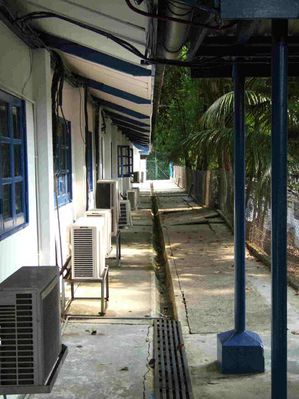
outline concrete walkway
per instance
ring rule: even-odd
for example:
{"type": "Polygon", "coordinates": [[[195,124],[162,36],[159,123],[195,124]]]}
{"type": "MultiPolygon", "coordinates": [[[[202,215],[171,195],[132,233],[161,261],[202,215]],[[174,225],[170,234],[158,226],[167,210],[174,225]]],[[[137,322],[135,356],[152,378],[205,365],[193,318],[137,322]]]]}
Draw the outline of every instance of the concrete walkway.
{"type": "MultiPolygon", "coordinates": [[[[248,328],[260,334],[265,344],[266,372],[258,375],[230,376],[219,374],[216,362],[216,333],[233,328],[233,297],[234,287],[233,236],[216,211],[201,207],[170,181],[154,181],[154,189],[157,195],[173,290],[172,295],[177,318],[181,321],[194,395],[194,399],[270,399],[270,319],[271,311],[270,298],[271,286],[269,269],[247,255],[247,314],[248,328]]],[[[122,232],[122,262],[120,267],[112,266],[110,276],[111,287],[109,305],[105,317],[99,317],[100,303],[95,299],[74,301],[69,311],[73,314],[86,315],[86,319],[69,318],[64,327],[63,340],[70,350],[51,395],[31,395],[30,399],[118,399],[122,398],[139,399],[154,399],[153,388],[153,372],[147,365],[152,356],[152,318],[160,314],[153,265],[150,183],[141,186],[143,191],[139,210],[133,213],[134,226],[122,232]]],[[[289,399],[299,399],[299,296],[289,288],[289,327],[288,331],[289,345],[289,399]]],[[[82,284],[77,288],[76,295],[98,296],[98,286],[82,284]]]]}
{"type": "MultiPolygon", "coordinates": [[[[195,399],[266,399],[270,399],[270,363],[271,289],[270,272],[265,266],[247,255],[247,318],[248,328],[260,334],[265,345],[266,373],[257,375],[227,376],[219,373],[216,362],[216,334],[233,328],[233,305],[234,283],[233,236],[217,213],[206,208],[200,208],[172,183],[159,181],[154,183],[154,189],[157,194],[168,260],[173,286],[173,293],[177,315],[182,324],[187,355],[195,399]]],[[[290,288],[288,292],[289,306],[288,331],[289,359],[288,364],[289,399],[299,399],[299,296],[290,288]]]]}
{"type": "MultiPolygon", "coordinates": [[[[152,318],[157,316],[156,309],[156,291],[153,267],[151,203],[149,193],[149,187],[145,186],[145,192],[141,194],[140,209],[133,213],[133,226],[122,230],[122,258],[120,267],[111,265],[110,272],[110,296],[108,308],[105,317],[99,317],[100,307],[100,300],[93,299],[75,300],[71,305],[68,312],[75,316],[68,319],[64,327],[63,341],[68,347],[69,352],[51,394],[31,395],[29,399],[118,399],[123,398],[134,399],[151,398],[153,391],[153,383],[151,370],[147,365],[152,356],[152,318]],[[85,319],[78,319],[77,315],[86,315],[85,319]]],[[[99,296],[99,284],[80,284],[75,294],[80,297],[94,297],[99,296]]]]}

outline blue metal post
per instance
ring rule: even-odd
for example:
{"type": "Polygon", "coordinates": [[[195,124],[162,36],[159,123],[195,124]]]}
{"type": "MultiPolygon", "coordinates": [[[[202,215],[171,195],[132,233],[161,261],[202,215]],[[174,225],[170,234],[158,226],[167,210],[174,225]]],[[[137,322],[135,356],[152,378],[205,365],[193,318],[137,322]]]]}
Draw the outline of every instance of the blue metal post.
{"type": "Polygon", "coordinates": [[[288,20],[272,20],[272,37],[273,41],[272,54],[272,104],[273,108],[272,113],[272,399],[287,399],[287,145],[288,123],[287,111],[288,103],[287,95],[288,91],[287,86],[287,77],[288,53],[287,48],[288,20]]]}
{"type": "Polygon", "coordinates": [[[245,275],[245,110],[244,105],[245,83],[245,78],[239,64],[235,63],[233,67],[234,95],[234,124],[235,128],[234,143],[234,236],[235,280],[235,331],[239,333],[245,331],[246,319],[245,275]]]}
{"type": "Polygon", "coordinates": [[[245,180],[245,108],[244,104],[245,90],[245,77],[242,71],[242,65],[235,63],[233,68],[234,90],[234,199],[234,210],[235,208],[234,230],[235,244],[234,242],[235,258],[235,329],[218,334],[217,339],[217,352],[218,362],[223,373],[236,374],[264,372],[264,350],[261,338],[254,332],[246,330],[246,311],[245,300],[246,296],[245,285],[245,180]]]}

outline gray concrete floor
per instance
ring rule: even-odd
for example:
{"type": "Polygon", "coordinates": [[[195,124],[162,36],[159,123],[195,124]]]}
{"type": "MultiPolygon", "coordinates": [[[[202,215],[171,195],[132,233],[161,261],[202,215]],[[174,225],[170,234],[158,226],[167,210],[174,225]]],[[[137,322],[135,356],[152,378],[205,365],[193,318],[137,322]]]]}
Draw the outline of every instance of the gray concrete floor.
{"type": "MultiPolygon", "coordinates": [[[[82,300],[78,299],[73,301],[68,311],[71,315],[86,315],[85,319],[77,320],[71,316],[64,327],[63,341],[68,347],[69,352],[51,394],[31,395],[29,399],[114,399],[127,398],[132,399],[151,398],[153,392],[152,369],[148,368],[148,363],[152,356],[152,317],[156,317],[156,289],[153,268],[151,205],[150,196],[142,195],[140,201],[140,210],[133,212],[133,226],[122,230],[122,258],[120,266],[116,266],[115,262],[110,260],[110,297],[106,315],[95,319],[87,319],[98,315],[100,311],[100,302],[96,299],[82,300]]],[[[99,297],[100,293],[99,284],[81,284],[76,287],[75,295],[79,297],[99,297]]],[[[70,289],[66,288],[66,292],[70,297],[70,289]]]]}
{"type": "Polygon", "coordinates": [[[148,398],[152,390],[151,373],[148,372],[147,364],[151,351],[151,338],[152,332],[151,323],[145,321],[141,324],[126,322],[119,322],[115,324],[91,321],[77,323],[69,321],[63,336],[63,341],[68,347],[69,352],[51,394],[33,395],[29,397],[33,399],[99,399],[142,398],[144,393],[148,398]]]}
{"type": "MultiPolygon", "coordinates": [[[[266,372],[258,375],[232,376],[222,375],[218,370],[216,362],[216,334],[233,328],[233,304],[234,282],[233,249],[233,235],[215,212],[205,208],[199,209],[197,205],[187,200],[186,195],[176,188],[172,189],[171,183],[155,182],[155,190],[159,198],[159,203],[169,265],[173,282],[175,303],[179,319],[182,323],[187,356],[195,399],[251,399],[256,398],[263,399],[270,398],[270,367],[271,309],[270,305],[271,291],[270,273],[268,269],[247,254],[247,320],[248,328],[260,334],[265,346],[266,372]],[[199,224],[192,224],[195,220],[199,224]]],[[[299,398],[299,297],[295,291],[288,289],[289,310],[288,323],[288,363],[289,399],[299,398]]]]}
{"type": "MultiPolygon", "coordinates": [[[[270,299],[271,285],[269,269],[247,255],[247,316],[248,328],[260,334],[265,346],[266,373],[256,375],[232,376],[223,375],[218,371],[216,360],[216,333],[233,328],[233,291],[234,287],[233,242],[232,234],[214,211],[200,207],[188,199],[185,193],[170,181],[153,182],[159,197],[159,204],[168,260],[173,286],[173,296],[178,317],[182,324],[186,351],[195,399],[270,399],[270,299]]],[[[133,213],[134,226],[122,232],[122,262],[120,267],[112,265],[110,277],[111,286],[109,306],[105,317],[80,320],[69,319],[64,328],[63,340],[70,350],[51,395],[32,395],[30,399],[108,399],[129,398],[133,399],[154,398],[152,370],[147,367],[152,355],[152,325],[151,316],[157,316],[157,297],[152,263],[153,257],[151,242],[150,186],[148,181],[142,188],[146,194],[141,199],[139,210],[133,213]]],[[[289,288],[288,344],[289,348],[288,365],[289,399],[299,399],[299,296],[289,288]]],[[[91,299],[86,301],[74,301],[70,309],[71,314],[99,315],[100,307],[99,301],[91,299]]],[[[98,287],[84,284],[77,288],[76,295],[98,295],[98,287]]]]}
{"type": "MultiPolygon", "coordinates": [[[[115,256],[115,246],[113,249],[109,259],[107,260],[110,265],[109,277],[110,289],[110,296],[108,306],[105,317],[144,317],[155,316],[155,283],[153,267],[152,230],[152,226],[149,195],[141,196],[140,204],[142,209],[132,212],[133,226],[121,230],[121,251],[122,257],[120,266],[117,266],[113,256],[115,256]]],[[[98,315],[100,311],[100,301],[95,299],[74,299],[66,313],[74,315],[98,315]]],[[[81,283],[76,286],[75,295],[78,298],[96,298],[100,296],[100,287],[99,283],[81,283]]],[[[70,298],[70,287],[66,286],[66,291],[68,299],[70,298]]]]}

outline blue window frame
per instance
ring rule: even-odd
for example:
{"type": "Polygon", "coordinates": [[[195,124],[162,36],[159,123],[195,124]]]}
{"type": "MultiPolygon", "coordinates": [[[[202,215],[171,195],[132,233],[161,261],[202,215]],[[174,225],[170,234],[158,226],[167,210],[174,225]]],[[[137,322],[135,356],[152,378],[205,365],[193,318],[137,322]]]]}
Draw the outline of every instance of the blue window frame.
{"type": "Polygon", "coordinates": [[[0,90],[0,240],[12,234],[21,228],[25,227],[28,222],[28,204],[27,181],[27,162],[26,139],[25,110],[25,102],[0,90]]]}
{"type": "Polygon", "coordinates": [[[130,148],[130,146],[120,145],[118,145],[118,177],[129,177],[132,175],[133,171],[133,149],[130,148]]]}
{"type": "Polygon", "coordinates": [[[92,137],[93,139],[92,133],[88,131],[87,133],[86,131],[86,152],[87,150],[86,158],[86,167],[88,183],[88,189],[89,191],[93,191],[93,154],[92,137]]]}
{"type": "Polygon", "coordinates": [[[63,118],[58,118],[57,128],[56,131],[53,131],[53,144],[54,166],[55,179],[56,185],[55,204],[58,202],[58,206],[64,205],[72,201],[72,168],[71,145],[71,123],[63,118]],[[57,194],[57,201],[56,199],[57,194]]]}

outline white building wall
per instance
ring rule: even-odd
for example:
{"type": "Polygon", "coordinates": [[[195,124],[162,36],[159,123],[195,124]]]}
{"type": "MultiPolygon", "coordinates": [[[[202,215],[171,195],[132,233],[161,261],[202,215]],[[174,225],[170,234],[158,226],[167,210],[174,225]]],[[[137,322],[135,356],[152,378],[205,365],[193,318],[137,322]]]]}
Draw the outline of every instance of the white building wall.
{"type": "Polygon", "coordinates": [[[143,175],[143,181],[144,183],[147,179],[147,172],[146,163],[146,159],[141,159],[140,162],[140,168],[139,170],[142,178],[143,175]]]}
{"type": "MultiPolygon", "coordinates": [[[[84,93],[82,88],[80,100],[80,90],[65,83],[63,95],[63,107],[65,118],[71,122],[72,146],[72,184],[73,198],[72,202],[59,208],[59,215],[54,207],[54,188],[52,134],[51,107],[51,81],[50,58],[49,53],[45,50],[31,50],[4,25],[0,22],[0,45],[2,52],[0,67],[0,88],[10,93],[26,100],[27,146],[28,170],[29,210],[29,224],[23,229],[0,241],[0,281],[5,278],[23,265],[55,264],[55,243],[58,250],[57,254],[60,265],[60,241],[58,223],[59,216],[62,246],[62,263],[70,255],[69,238],[69,227],[79,217],[83,215],[86,209],[85,127],[83,104],[84,93]]],[[[107,179],[118,179],[120,192],[125,193],[130,186],[130,178],[119,179],[117,167],[117,145],[131,145],[129,141],[107,117],[105,118],[106,130],[102,131],[102,115],[100,115],[100,143],[103,147],[99,154],[103,156],[102,178],[107,179]]],[[[89,129],[94,134],[95,111],[92,105],[88,103],[89,129]]],[[[90,192],[88,207],[94,207],[94,192],[90,192]]],[[[94,172],[95,181],[95,150],[93,154],[94,172]]]]}
{"type": "Polygon", "coordinates": [[[104,171],[103,175],[104,179],[110,179],[112,178],[111,173],[111,150],[112,130],[111,126],[112,128],[111,120],[107,118],[105,118],[105,122],[106,128],[105,133],[103,130],[101,135],[103,139],[103,150],[104,162],[103,160],[104,171]]]}
{"type": "Polygon", "coordinates": [[[0,45],[1,51],[0,74],[0,82],[1,88],[19,96],[33,100],[33,77],[31,73],[32,60],[33,50],[30,49],[0,21],[0,45]]]}
{"type": "Polygon", "coordinates": [[[30,76],[31,63],[30,51],[28,47],[20,40],[4,25],[0,22],[0,45],[1,51],[0,74],[0,89],[21,98],[26,98],[26,122],[28,173],[28,193],[29,215],[29,224],[23,229],[0,241],[0,281],[6,278],[20,267],[28,265],[38,265],[38,259],[37,220],[36,193],[35,164],[35,151],[34,138],[35,128],[32,79],[33,79],[32,73],[30,76]]]}
{"type": "Polygon", "coordinates": [[[53,193],[54,189],[53,160],[52,123],[51,88],[51,64],[49,52],[43,49],[34,51],[32,59],[33,63],[32,67],[33,79],[33,92],[35,100],[36,129],[35,140],[35,145],[37,149],[36,166],[38,209],[38,227],[39,233],[40,261],[40,265],[51,265],[55,264],[55,251],[54,222],[50,216],[54,205],[54,197],[53,193]]]}
{"type": "Polygon", "coordinates": [[[134,172],[136,171],[140,171],[141,163],[140,153],[138,149],[134,146],[133,147],[133,166],[134,172]]]}
{"type": "Polygon", "coordinates": [[[118,179],[117,170],[117,147],[119,140],[119,135],[118,130],[116,126],[112,124],[111,127],[111,143],[112,143],[111,147],[112,151],[111,158],[112,159],[111,166],[112,166],[111,175],[112,179],[118,179]]]}
{"type": "MultiPolygon", "coordinates": [[[[55,241],[58,251],[58,260],[60,265],[60,241],[58,231],[58,218],[57,211],[54,206],[54,185],[51,110],[51,82],[50,57],[48,52],[44,50],[31,50],[4,25],[0,22],[0,45],[2,52],[0,67],[0,89],[21,98],[26,98],[27,150],[28,165],[29,215],[29,224],[23,229],[0,241],[0,281],[8,276],[23,265],[55,264],[55,241]],[[37,185],[36,175],[39,181],[37,185]]],[[[63,263],[70,253],[69,240],[69,228],[73,221],[84,214],[86,206],[85,127],[83,107],[83,89],[81,89],[82,102],[80,110],[80,93],[78,88],[74,88],[65,82],[63,96],[63,107],[65,118],[71,122],[72,146],[72,152],[73,202],[59,208],[59,213],[63,259],[63,263]]],[[[103,172],[110,178],[109,174],[111,133],[105,139],[108,152],[104,151],[106,159],[103,172]]],[[[94,107],[88,103],[89,129],[94,134],[94,107]]],[[[94,194],[92,191],[89,195],[89,207],[94,207],[94,194]]],[[[93,157],[95,177],[95,151],[93,157]]]]}
{"type": "MultiPolygon", "coordinates": [[[[84,215],[86,208],[86,176],[85,153],[85,124],[83,104],[83,100],[84,96],[83,89],[75,88],[65,82],[63,93],[63,111],[66,120],[71,122],[71,135],[72,157],[72,202],[59,207],[59,215],[62,246],[63,264],[71,253],[70,242],[70,227],[76,219],[84,215]],[[81,91],[81,100],[80,97],[80,89],[81,91]]],[[[55,232],[56,244],[59,254],[59,263],[61,263],[60,245],[57,209],[52,209],[52,218],[55,222],[55,232]]],[[[90,132],[94,135],[94,123],[95,119],[93,106],[88,102],[88,127],[90,132]]],[[[94,208],[94,191],[89,193],[88,208],[94,208]]],[[[93,153],[93,165],[95,156],[93,153]]],[[[94,188],[95,190],[95,180],[94,182],[94,188]]],[[[94,166],[93,171],[96,170],[94,166]]]]}
{"type": "Polygon", "coordinates": [[[134,172],[137,171],[141,172],[140,173],[140,179],[141,179],[143,175],[143,180],[146,181],[146,161],[145,159],[141,159],[140,151],[134,146],[134,172]]]}

